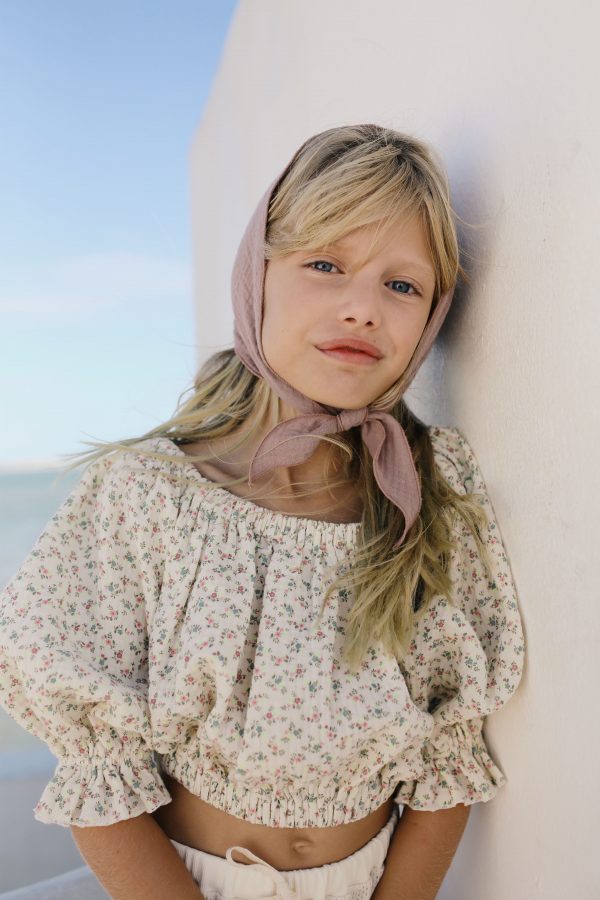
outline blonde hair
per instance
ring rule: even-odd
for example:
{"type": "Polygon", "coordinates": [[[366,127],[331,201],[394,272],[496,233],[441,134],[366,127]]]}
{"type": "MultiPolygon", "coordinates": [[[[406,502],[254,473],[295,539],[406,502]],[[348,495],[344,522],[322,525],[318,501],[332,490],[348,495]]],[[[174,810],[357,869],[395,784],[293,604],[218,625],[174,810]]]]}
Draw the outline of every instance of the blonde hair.
{"type": "MultiPolygon", "coordinates": [[[[380,641],[384,649],[401,661],[407,651],[415,620],[439,593],[453,603],[453,585],[448,571],[456,516],[460,516],[473,534],[489,573],[489,559],[479,531],[487,525],[486,513],[474,495],[455,492],[436,467],[428,428],[404,403],[400,379],[369,406],[387,409],[404,427],[421,485],[422,507],[398,552],[392,549],[404,528],[404,514],[383,495],[374,477],[372,460],[357,428],[320,438],[330,444],[324,485],[329,489],[353,483],[363,503],[363,512],[352,566],[330,583],[324,595],[320,616],[335,590],[353,590],[343,654],[346,664],[356,673],[372,642],[380,641]]],[[[367,124],[332,128],[312,136],[301,146],[270,202],[264,248],[265,259],[273,259],[304,248],[324,248],[356,228],[376,222],[387,228],[416,214],[423,223],[436,276],[432,310],[442,294],[460,279],[469,280],[460,264],[457,236],[446,173],[431,148],[417,139],[382,126],[367,124]]],[[[249,372],[231,348],[214,353],[200,368],[191,387],[179,396],[174,416],[141,436],[114,442],[85,442],[101,449],[72,454],[81,462],[132,449],[148,456],[188,468],[191,461],[204,462],[215,458],[211,454],[175,456],[136,447],[142,441],[163,436],[180,445],[223,438],[244,426],[229,450],[245,446],[266,419],[276,425],[280,401],[265,380],[249,372]]],[[[212,484],[208,481],[205,488],[233,486],[247,481],[247,476],[212,484]]],[[[182,471],[181,481],[191,481],[182,471]]],[[[266,497],[264,490],[252,498],[266,497]]]]}

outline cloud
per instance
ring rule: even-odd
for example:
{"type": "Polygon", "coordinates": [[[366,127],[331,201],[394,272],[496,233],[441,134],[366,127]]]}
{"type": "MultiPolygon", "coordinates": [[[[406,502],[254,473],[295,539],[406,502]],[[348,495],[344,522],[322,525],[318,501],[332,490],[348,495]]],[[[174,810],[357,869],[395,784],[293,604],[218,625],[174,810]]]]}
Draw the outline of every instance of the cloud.
{"type": "Polygon", "coordinates": [[[49,322],[56,324],[63,322],[70,324],[93,319],[101,312],[121,307],[128,312],[168,301],[186,300],[192,304],[192,285],[191,264],[185,260],[125,252],[110,252],[64,257],[21,270],[17,268],[4,273],[0,287],[0,314],[4,324],[11,322],[22,324],[49,322]]]}

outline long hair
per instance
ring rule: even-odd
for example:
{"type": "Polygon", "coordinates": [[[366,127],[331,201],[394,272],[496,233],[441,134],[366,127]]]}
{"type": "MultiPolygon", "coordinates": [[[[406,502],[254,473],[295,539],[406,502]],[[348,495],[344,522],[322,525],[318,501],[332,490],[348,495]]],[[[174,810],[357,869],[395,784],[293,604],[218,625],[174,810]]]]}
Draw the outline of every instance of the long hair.
{"type": "MultiPolygon", "coordinates": [[[[343,658],[355,673],[375,640],[401,661],[408,648],[416,617],[425,611],[435,595],[442,594],[453,604],[453,584],[448,570],[457,514],[472,532],[486,566],[490,561],[480,535],[488,519],[475,493],[459,494],[447,483],[436,466],[428,428],[408,407],[399,391],[400,379],[369,405],[373,408],[384,408],[398,419],[406,433],[421,486],[422,508],[399,550],[392,550],[404,527],[404,515],[381,491],[374,476],[372,460],[358,429],[319,438],[330,444],[325,477],[326,489],[352,484],[362,501],[362,517],[351,567],[337,573],[325,591],[320,616],[335,590],[353,591],[353,602],[348,617],[343,658]]],[[[436,277],[432,311],[443,293],[468,275],[460,264],[456,227],[445,169],[430,147],[413,137],[382,126],[368,124],[337,127],[316,134],[306,142],[270,201],[263,255],[267,261],[304,248],[324,248],[359,227],[379,222],[384,228],[416,215],[423,224],[436,277]]],[[[100,449],[70,455],[79,459],[70,468],[107,454],[131,451],[182,466],[181,480],[190,482],[182,467],[213,459],[211,452],[173,456],[138,447],[139,442],[162,436],[181,446],[232,436],[230,451],[244,446],[266,420],[275,426],[281,402],[265,380],[248,371],[231,348],[214,353],[199,369],[191,386],[179,396],[174,416],[141,436],[114,442],[87,442],[100,449]]],[[[246,482],[248,476],[206,484],[206,489],[231,486],[246,482]]],[[[268,497],[263,487],[252,499],[268,497]]],[[[309,490],[295,496],[310,496],[309,490]]]]}

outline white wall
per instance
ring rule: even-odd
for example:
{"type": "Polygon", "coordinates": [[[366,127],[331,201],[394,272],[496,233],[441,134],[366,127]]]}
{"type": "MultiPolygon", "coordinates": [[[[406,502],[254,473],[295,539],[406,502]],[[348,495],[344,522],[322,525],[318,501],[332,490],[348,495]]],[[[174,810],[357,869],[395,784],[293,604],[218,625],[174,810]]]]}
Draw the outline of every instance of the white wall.
{"type": "Polygon", "coordinates": [[[229,279],[237,243],[260,195],[304,139],[319,130],[348,122],[374,121],[431,141],[447,163],[457,212],[478,228],[468,230],[474,285],[454,305],[432,356],[409,392],[414,409],[427,421],[458,426],[470,441],[482,467],[510,557],[524,619],[528,656],[523,682],[508,706],[487,720],[485,731],[490,750],[509,781],[492,802],[473,807],[467,830],[440,893],[441,900],[592,900],[600,895],[596,845],[600,831],[597,753],[599,747],[597,670],[600,606],[596,574],[599,488],[596,442],[600,436],[599,221],[598,25],[600,15],[592,2],[480,2],[432,0],[426,4],[396,2],[242,0],[237,8],[209,105],[192,147],[193,233],[200,359],[233,342],[229,279]]]}

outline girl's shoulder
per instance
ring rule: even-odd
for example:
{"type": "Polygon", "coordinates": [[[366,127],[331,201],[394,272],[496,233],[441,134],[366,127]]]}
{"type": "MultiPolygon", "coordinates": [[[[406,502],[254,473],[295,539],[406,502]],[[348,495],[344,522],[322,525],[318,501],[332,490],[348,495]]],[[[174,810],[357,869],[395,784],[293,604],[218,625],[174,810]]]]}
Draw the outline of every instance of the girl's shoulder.
{"type": "Polygon", "coordinates": [[[482,477],[475,455],[470,445],[460,430],[453,426],[429,425],[428,429],[434,454],[436,466],[453,489],[460,493],[465,493],[477,490],[481,487],[482,477]]]}
{"type": "Polygon", "coordinates": [[[160,520],[177,511],[185,485],[178,481],[176,468],[172,463],[173,453],[167,442],[151,438],[139,441],[125,449],[107,452],[86,463],[74,487],[53,517],[57,520],[79,508],[101,519],[123,514],[127,508],[134,517],[141,514],[147,517],[153,511],[156,519],[160,520]]]}

